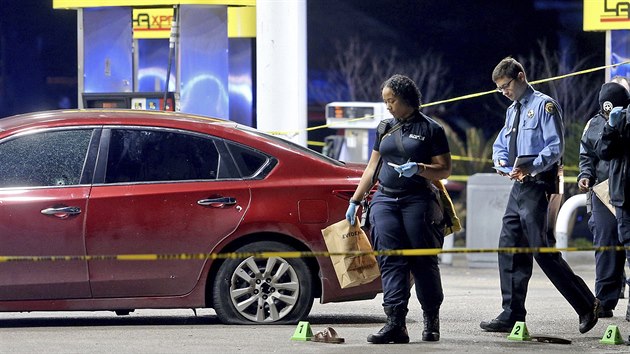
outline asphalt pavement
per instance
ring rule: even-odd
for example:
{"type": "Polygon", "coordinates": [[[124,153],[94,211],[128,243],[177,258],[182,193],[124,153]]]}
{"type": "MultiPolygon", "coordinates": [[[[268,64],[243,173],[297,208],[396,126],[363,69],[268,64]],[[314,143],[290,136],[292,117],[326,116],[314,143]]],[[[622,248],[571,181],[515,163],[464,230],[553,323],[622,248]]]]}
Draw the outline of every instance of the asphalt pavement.
{"type": "MultiPolygon", "coordinates": [[[[327,304],[315,304],[307,321],[313,333],[332,327],[346,341],[342,344],[334,344],[292,340],[297,325],[227,326],[219,323],[212,310],[197,310],[197,316],[190,310],[139,310],[127,316],[121,317],[109,312],[11,313],[0,313],[0,353],[32,353],[36,352],[61,353],[253,353],[358,353],[439,352],[475,352],[494,353],[515,352],[630,352],[630,346],[625,344],[613,345],[600,343],[609,326],[616,325],[622,339],[627,342],[630,334],[630,323],[625,320],[628,293],[620,301],[613,318],[602,319],[589,333],[580,334],[578,330],[578,316],[536,265],[529,286],[526,327],[531,335],[555,336],[570,340],[572,344],[558,344],[507,340],[507,334],[486,332],[479,328],[479,321],[492,319],[499,313],[501,300],[497,267],[469,268],[465,254],[454,255],[452,265],[441,265],[445,298],[441,311],[441,338],[439,342],[421,342],[422,312],[416,298],[412,296],[408,317],[408,328],[411,340],[409,344],[374,345],[366,342],[367,335],[379,330],[385,321],[380,296],[372,300],[327,304]]],[[[592,289],[594,281],[593,252],[568,253],[568,262],[592,289]]]]}

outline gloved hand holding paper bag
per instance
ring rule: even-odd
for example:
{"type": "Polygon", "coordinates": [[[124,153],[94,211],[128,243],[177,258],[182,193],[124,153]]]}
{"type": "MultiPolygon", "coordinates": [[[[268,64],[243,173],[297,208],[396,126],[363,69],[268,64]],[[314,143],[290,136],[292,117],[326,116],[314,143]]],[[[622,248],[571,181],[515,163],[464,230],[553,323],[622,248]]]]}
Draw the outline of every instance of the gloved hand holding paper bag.
{"type": "Polygon", "coordinates": [[[330,255],[341,288],[346,288],[371,282],[379,277],[380,273],[376,259],[374,255],[369,253],[361,254],[355,254],[359,252],[374,252],[367,236],[360,226],[358,218],[353,226],[345,219],[333,224],[322,230],[323,236],[329,253],[346,253],[342,255],[330,255]]]}

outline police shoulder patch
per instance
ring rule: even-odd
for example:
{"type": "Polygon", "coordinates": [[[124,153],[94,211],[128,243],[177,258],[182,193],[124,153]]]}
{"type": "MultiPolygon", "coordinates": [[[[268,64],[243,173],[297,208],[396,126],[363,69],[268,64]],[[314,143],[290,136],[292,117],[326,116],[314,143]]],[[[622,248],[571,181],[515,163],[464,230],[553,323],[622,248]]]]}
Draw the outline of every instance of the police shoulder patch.
{"type": "Polygon", "coordinates": [[[547,102],[545,105],[545,111],[550,114],[554,114],[556,110],[554,104],[551,102],[547,102]]]}

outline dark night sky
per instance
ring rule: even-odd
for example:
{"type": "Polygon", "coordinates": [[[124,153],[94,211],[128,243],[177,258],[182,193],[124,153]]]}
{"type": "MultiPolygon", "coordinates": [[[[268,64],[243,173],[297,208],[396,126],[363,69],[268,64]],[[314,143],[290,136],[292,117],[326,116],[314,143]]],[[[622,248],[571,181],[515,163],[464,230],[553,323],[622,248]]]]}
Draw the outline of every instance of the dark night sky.
{"type": "MultiPolygon", "coordinates": [[[[557,10],[535,10],[534,1],[511,1],[507,2],[446,0],[436,1],[407,0],[387,1],[337,0],[318,0],[309,2],[309,46],[317,48],[326,48],[326,44],[331,38],[355,35],[362,39],[382,46],[384,52],[388,52],[390,46],[395,46],[408,55],[413,56],[428,50],[442,54],[452,70],[453,79],[458,81],[455,88],[456,94],[465,94],[491,86],[490,73],[496,63],[505,56],[526,55],[536,49],[538,40],[545,39],[551,47],[557,46],[562,32],[576,37],[581,35],[581,1],[563,1],[565,9],[557,10]],[[359,15],[346,13],[353,8],[359,15]],[[565,19],[560,19],[560,12],[564,12],[565,19]],[[574,3],[580,6],[569,6],[574,3]]],[[[310,57],[309,65],[320,66],[325,57],[319,49],[317,58],[310,57]]],[[[600,45],[603,62],[603,34],[597,34],[588,40],[600,45]]]]}
{"type": "MultiPolygon", "coordinates": [[[[326,69],[335,53],[332,42],[355,36],[372,44],[374,49],[387,52],[395,45],[405,56],[416,56],[426,51],[442,54],[450,70],[450,76],[444,79],[452,81],[453,90],[451,94],[456,96],[491,89],[490,73],[498,61],[507,55],[524,56],[536,51],[538,40],[546,40],[550,47],[568,46],[576,57],[592,56],[593,66],[604,65],[604,33],[582,32],[582,0],[528,0],[506,1],[482,0],[473,1],[449,0],[432,1],[422,0],[307,0],[308,24],[309,73],[326,69]]],[[[10,114],[57,107],[64,96],[70,96],[72,105],[76,107],[76,86],[64,84],[46,85],[46,77],[76,77],[76,12],[72,10],[52,10],[52,1],[30,0],[0,0],[0,54],[5,65],[1,70],[7,80],[0,87],[0,117],[10,114]]]]}
{"type": "Polygon", "coordinates": [[[0,0],[0,56],[4,65],[0,67],[5,80],[0,87],[0,117],[15,113],[20,113],[58,107],[62,97],[70,97],[76,107],[77,85],[68,85],[67,83],[47,84],[47,77],[56,78],[70,78],[70,81],[76,81],[77,66],[76,23],[76,11],[61,11],[52,9],[52,1],[28,0],[0,0]]]}
{"type": "MultiPolygon", "coordinates": [[[[605,32],[582,32],[582,0],[567,0],[563,1],[545,0],[494,1],[490,0],[465,1],[455,0],[426,1],[422,0],[374,1],[354,0],[318,0],[308,2],[309,21],[308,25],[309,49],[317,47],[317,55],[309,55],[309,72],[323,66],[334,54],[331,41],[357,36],[385,53],[394,45],[407,56],[417,56],[427,51],[441,55],[449,68],[449,74],[446,78],[452,85],[451,95],[437,98],[444,99],[493,89],[494,85],[490,77],[494,66],[505,56],[524,57],[539,51],[539,41],[545,41],[552,51],[567,50],[569,61],[589,57],[589,67],[605,65],[605,32]]],[[[495,107],[503,114],[503,107],[497,105],[495,96],[483,99],[474,99],[449,107],[449,114],[464,116],[478,126],[483,125],[491,131],[499,130],[502,121],[484,122],[483,106],[495,107]]]]}

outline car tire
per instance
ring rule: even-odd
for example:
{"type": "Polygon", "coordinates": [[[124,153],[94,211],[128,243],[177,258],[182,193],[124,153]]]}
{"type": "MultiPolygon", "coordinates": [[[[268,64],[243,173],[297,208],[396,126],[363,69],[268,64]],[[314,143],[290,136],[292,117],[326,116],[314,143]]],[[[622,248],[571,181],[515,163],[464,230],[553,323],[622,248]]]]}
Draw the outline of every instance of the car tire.
{"type": "MultiPolygon", "coordinates": [[[[226,259],[219,269],[212,288],[214,302],[213,307],[220,321],[227,324],[288,324],[295,323],[308,315],[313,303],[313,279],[312,274],[305,261],[299,258],[290,258],[272,257],[268,259],[249,257],[244,259],[226,259]]],[[[280,252],[293,252],[297,250],[282,243],[270,241],[261,241],[241,247],[235,252],[261,252],[265,251],[280,252]]]]}

